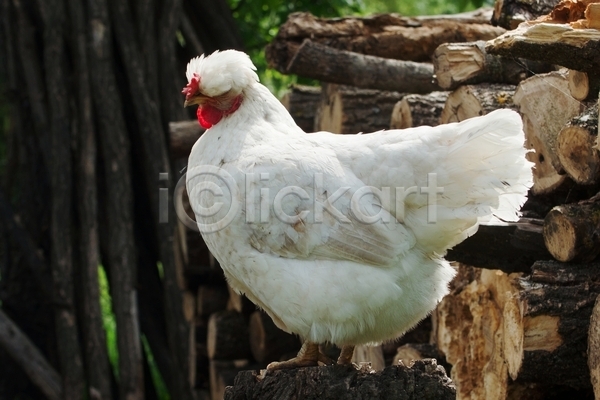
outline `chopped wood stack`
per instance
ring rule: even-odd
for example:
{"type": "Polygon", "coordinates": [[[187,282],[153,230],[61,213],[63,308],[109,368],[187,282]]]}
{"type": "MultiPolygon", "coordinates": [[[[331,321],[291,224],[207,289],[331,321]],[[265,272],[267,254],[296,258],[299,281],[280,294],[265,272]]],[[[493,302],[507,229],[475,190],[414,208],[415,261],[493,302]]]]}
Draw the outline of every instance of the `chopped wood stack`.
{"type": "MultiPolygon", "coordinates": [[[[595,195],[600,189],[600,149],[597,99],[600,88],[600,31],[578,28],[585,22],[559,24],[547,22],[560,12],[542,22],[529,21],[509,33],[489,26],[490,10],[455,16],[406,18],[395,15],[382,15],[370,18],[319,19],[307,14],[292,14],[268,50],[268,59],[278,70],[323,80],[321,89],[296,86],[282,100],[296,121],[306,131],[324,130],[344,134],[454,122],[509,107],[522,114],[530,160],[535,163],[533,188],[523,210],[526,218],[511,226],[481,226],[478,233],[450,251],[447,258],[457,262],[458,273],[451,290],[430,319],[395,342],[373,349],[357,348],[355,361],[371,361],[380,373],[368,375],[381,385],[389,374],[413,373],[396,363],[435,357],[451,374],[458,398],[544,398],[551,395],[589,398],[594,389],[600,399],[600,306],[593,307],[600,292],[600,199],[595,195]],[[449,43],[442,28],[462,26],[466,27],[449,43]]],[[[316,378],[336,382],[328,367],[262,374],[246,370],[233,381],[239,370],[263,368],[271,361],[292,357],[300,344],[297,338],[277,329],[269,317],[227,287],[219,268],[196,232],[187,230],[184,239],[185,278],[196,293],[195,316],[198,355],[197,385],[210,391],[212,398],[236,399],[249,394],[283,399],[292,390],[322,398],[338,398],[340,393],[310,392],[305,383],[316,378]]],[[[533,6],[513,0],[497,0],[496,21],[531,20],[551,11],[555,1],[533,6]]],[[[202,132],[187,128],[192,139],[179,136],[186,124],[171,126],[172,152],[187,148],[202,132]]],[[[589,28],[596,22],[598,9],[593,2],[582,13],[589,28]]],[[[365,371],[347,371],[361,381],[365,371]]],[[[428,364],[417,361],[415,368],[428,364]]],[[[358,386],[350,389],[359,394],[358,386]]]]}

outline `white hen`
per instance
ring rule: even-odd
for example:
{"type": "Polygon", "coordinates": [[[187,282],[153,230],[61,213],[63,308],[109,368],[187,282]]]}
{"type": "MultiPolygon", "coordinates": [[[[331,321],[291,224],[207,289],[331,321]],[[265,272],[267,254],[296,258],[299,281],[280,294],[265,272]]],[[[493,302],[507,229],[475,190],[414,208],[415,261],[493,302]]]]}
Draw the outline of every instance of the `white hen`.
{"type": "Polygon", "coordinates": [[[287,362],[270,364],[272,369],[316,364],[326,359],[318,352],[318,343],[329,342],[343,347],[338,363],[349,363],[355,345],[380,342],[397,337],[423,319],[448,292],[447,286],[455,271],[442,257],[448,249],[475,233],[480,223],[516,220],[532,181],[531,163],[526,162],[521,119],[514,111],[502,110],[456,124],[353,135],[337,135],[325,132],[305,134],[280,103],[258,80],[254,66],[246,54],[230,50],[191,60],[187,67],[186,105],[199,104],[198,121],[208,129],[194,146],[188,161],[187,189],[203,238],[221,266],[231,286],[267,312],[281,329],[300,335],[306,342],[297,357],[287,362]]]}

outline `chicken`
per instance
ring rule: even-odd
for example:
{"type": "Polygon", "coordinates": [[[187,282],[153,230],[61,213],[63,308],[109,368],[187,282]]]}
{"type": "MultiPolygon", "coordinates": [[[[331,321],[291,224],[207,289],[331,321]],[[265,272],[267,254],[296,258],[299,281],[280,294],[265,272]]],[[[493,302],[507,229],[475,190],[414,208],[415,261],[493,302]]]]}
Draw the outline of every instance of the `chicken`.
{"type": "Polygon", "coordinates": [[[459,123],[355,135],[338,135],[325,132],[306,134],[296,124],[285,108],[259,81],[250,58],[242,52],[228,50],[192,59],[187,66],[188,85],[183,90],[186,106],[198,104],[198,123],[208,129],[194,146],[189,158],[186,185],[200,232],[213,255],[217,258],[231,287],[246,296],[269,315],[280,329],[299,335],[305,342],[296,358],[269,365],[270,370],[313,365],[329,360],[319,352],[318,343],[330,342],[343,348],[338,363],[349,364],[355,345],[375,344],[398,337],[428,315],[448,292],[448,284],[456,272],[443,257],[447,250],[476,232],[479,225],[516,221],[532,180],[531,163],[526,160],[521,118],[515,111],[501,110],[459,123]]]}

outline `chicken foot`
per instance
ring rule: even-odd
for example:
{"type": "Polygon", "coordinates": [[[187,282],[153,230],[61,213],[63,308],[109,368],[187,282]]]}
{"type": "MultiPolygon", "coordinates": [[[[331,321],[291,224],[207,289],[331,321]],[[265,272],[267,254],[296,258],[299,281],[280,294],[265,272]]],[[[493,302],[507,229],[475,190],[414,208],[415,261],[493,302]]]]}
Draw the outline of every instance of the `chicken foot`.
{"type": "Polygon", "coordinates": [[[267,370],[289,369],[302,367],[317,366],[319,362],[329,365],[335,363],[331,359],[324,355],[319,350],[319,344],[306,341],[302,346],[297,355],[297,356],[289,360],[280,362],[272,362],[267,366],[267,370]]]}
{"type": "Polygon", "coordinates": [[[354,345],[344,345],[342,347],[340,355],[337,361],[338,366],[339,365],[351,365],[355,347],[354,345]]]}

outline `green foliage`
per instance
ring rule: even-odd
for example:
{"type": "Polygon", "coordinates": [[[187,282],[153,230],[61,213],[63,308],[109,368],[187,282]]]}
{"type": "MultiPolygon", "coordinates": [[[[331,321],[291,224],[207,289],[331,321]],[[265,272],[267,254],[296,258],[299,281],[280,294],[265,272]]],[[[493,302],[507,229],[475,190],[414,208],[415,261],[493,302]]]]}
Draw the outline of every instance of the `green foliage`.
{"type": "Polygon", "coordinates": [[[290,84],[297,82],[307,84],[316,83],[300,79],[294,76],[286,76],[274,70],[268,69],[264,52],[264,48],[276,35],[280,25],[284,23],[289,13],[301,11],[306,11],[320,17],[335,17],[396,12],[406,16],[456,13],[473,9],[486,5],[493,5],[493,0],[425,0],[419,1],[391,0],[291,0],[284,2],[273,0],[228,0],[233,16],[244,39],[247,51],[257,67],[260,80],[274,93],[280,96],[290,84]]]}
{"type": "Polygon", "coordinates": [[[112,303],[107,276],[103,267],[99,266],[98,274],[99,278],[100,294],[100,301],[103,323],[106,334],[107,345],[109,360],[114,373],[118,380],[119,372],[119,365],[118,361],[119,357],[116,339],[116,322],[114,313],[112,307],[112,303]]]}

